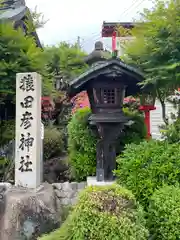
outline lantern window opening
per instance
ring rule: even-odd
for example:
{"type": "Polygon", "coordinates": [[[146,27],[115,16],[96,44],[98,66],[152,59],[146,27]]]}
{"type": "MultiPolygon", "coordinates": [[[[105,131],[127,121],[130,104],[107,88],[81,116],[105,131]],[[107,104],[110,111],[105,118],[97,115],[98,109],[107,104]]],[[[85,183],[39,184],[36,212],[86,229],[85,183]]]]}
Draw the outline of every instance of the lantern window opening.
{"type": "Polygon", "coordinates": [[[102,89],[101,91],[101,95],[102,99],[101,99],[103,104],[115,104],[116,102],[116,93],[115,89],[102,89]]]}

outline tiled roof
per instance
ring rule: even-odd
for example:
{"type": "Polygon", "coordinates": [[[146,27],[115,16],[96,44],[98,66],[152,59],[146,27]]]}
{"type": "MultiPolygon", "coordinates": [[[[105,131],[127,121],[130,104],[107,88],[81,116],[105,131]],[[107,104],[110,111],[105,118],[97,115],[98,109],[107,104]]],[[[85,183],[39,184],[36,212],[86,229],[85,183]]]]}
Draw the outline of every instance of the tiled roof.
{"type": "MultiPolygon", "coordinates": [[[[12,21],[16,23],[17,22],[24,18],[26,15],[26,14],[30,12],[29,8],[26,6],[25,1],[26,0],[15,0],[11,2],[13,3],[7,3],[7,0],[5,6],[5,8],[2,6],[0,7],[0,21],[12,21]],[[5,9],[7,10],[1,10],[1,8],[3,9],[7,8],[5,9]]],[[[31,35],[35,38],[37,46],[42,48],[39,38],[36,32],[36,31],[32,32],[31,35]]]]}
{"type": "Polygon", "coordinates": [[[25,6],[19,6],[21,7],[7,9],[7,10],[2,12],[2,14],[0,11],[0,20],[5,20],[18,21],[24,17],[27,11],[27,7],[25,6]]]}

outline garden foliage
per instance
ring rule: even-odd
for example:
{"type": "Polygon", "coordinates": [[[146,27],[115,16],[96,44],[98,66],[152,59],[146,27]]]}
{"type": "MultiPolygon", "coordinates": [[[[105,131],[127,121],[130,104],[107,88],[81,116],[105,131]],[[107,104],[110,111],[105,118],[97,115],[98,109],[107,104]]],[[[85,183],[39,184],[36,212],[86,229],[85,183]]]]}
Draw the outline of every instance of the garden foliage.
{"type": "Polygon", "coordinates": [[[170,124],[164,127],[166,128],[161,131],[163,136],[164,136],[167,142],[171,144],[172,143],[176,143],[180,142],[180,119],[178,119],[173,123],[170,124]]]}
{"type": "Polygon", "coordinates": [[[125,115],[131,119],[134,123],[131,125],[130,126],[126,125],[124,129],[124,135],[119,138],[117,142],[117,152],[120,153],[124,148],[126,144],[133,143],[139,144],[143,139],[145,139],[147,132],[146,126],[144,123],[144,118],[137,110],[133,110],[131,111],[127,108],[123,108],[123,111],[125,115]]]}
{"type": "MultiPolygon", "coordinates": [[[[17,30],[14,29],[13,24],[7,23],[0,23],[0,57],[1,55],[0,64],[0,82],[1,80],[0,89],[0,102],[3,102],[7,100],[10,101],[10,100],[15,101],[16,79],[16,73],[21,72],[33,72],[35,71],[43,74],[45,61],[44,58],[44,54],[40,48],[37,48],[36,44],[34,40],[31,36],[24,36],[23,31],[19,29],[17,30]]],[[[43,77],[43,87],[46,86],[49,90],[50,86],[49,83],[43,77]]]]}
{"type": "Polygon", "coordinates": [[[47,128],[45,128],[44,138],[43,145],[44,149],[43,150],[44,156],[44,160],[46,161],[52,159],[50,158],[58,157],[60,156],[64,149],[63,139],[63,135],[57,128],[53,127],[54,128],[49,127],[47,128]]]}
{"type": "Polygon", "coordinates": [[[6,121],[0,121],[0,146],[3,146],[7,144],[12,140],[14,139],[15,135],[15,121],[13,120],[10,120],[6,121]]]}
{"type": "Polygon", "coordinates": [[[6,177],[8,173],[7,171],[9,167],[10,162],[6,157],[1,155],[1,151],[0,154],[0,181],[2,181],[2,182],[6,180],[6,177]]]}
{"type": "MultiPolygon", "coordinates": [[[[87,176],[91,176],[95,175],[96,167],[96,148],[97,136],[96,132],[93,132],[89,125],[88,120],[91,112],[88,107],[84,108],[78,110],[74,113],[70,122],[68,126],[68,133],[69,139],[68,137],[69,158],[72,169],[72,173],[76,180],[85,180],[87,176]]],[[[130,117],[135,123],[130,126],[125,126],[124,136],[120,138],[117,142],[117,152],[121,152],[125,145],[125,144],[133,142],[138,143],[145,138],[146,134],[146,128],[144,124],[144,119],[139,113],[135,111],[130,113],[127,108],[124,111],[126,115],[130,117]]]]}
{"type": "Polygon", "coordinates": [[[60,229],[52,233],[48,236],[42,237],[42,240],[54,240],[58,239],[69,240],[100,240],[104,239],[109,240],[147,240],[148,232],[145,226],[144,214],[142,209],[135,199],[131,192],[117,185],[111,185],[113,186],[93,187],[88,187],[82,192],[80,196],[79,201],[60,229]]]}
{"type": "Polygon", "coordinates": [[[148,226],[152,235],[152,239],[159,240],[174,240],[179,239],[180,233],[180,190],[179,186],[164,186],[160,189],[156,190],[150,199],[150,204],[148,210],[148,226]]]}
{"type": "Polygon", "coordinates": [[[90,114],[90,109],[88,108],[82,108],[75,112],[71,120],[68,125],[68,142],[69,158],[72,170],[72,173],[76,180],[83,180],[88,176],[94,175],[96,170],[96,141],[97,141],[95,136],[91,130],[89,125],[88,122],[88,118],[90,114]]]}
{"type": "Polygon", "coordinates": [[[134,193],[137,199],[141,203],[146,207],[148,206],[149,198],[154,192],[156,188],[161,187],[164,183],[171,184],[175,184],[180,181],[180,147],[179,143],[169,144],[165,141],[161,142],[152,140],[147,142],[145,140],[138,145],[133,144],[127,145],[122,155],[119,156],[117,160],[118,164],[118,169],[116,173],[119,183],[124,185],[134,193]]]}

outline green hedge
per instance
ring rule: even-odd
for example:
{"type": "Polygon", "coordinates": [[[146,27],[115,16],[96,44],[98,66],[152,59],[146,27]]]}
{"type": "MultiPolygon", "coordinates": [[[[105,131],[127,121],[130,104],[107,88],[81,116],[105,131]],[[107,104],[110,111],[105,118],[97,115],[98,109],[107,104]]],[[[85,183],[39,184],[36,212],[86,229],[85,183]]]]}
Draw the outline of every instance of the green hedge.
{"type": "Polygon", "coordinates": [[[41,240],[61,240],[59,239],[68,240],[128,240],[147,240],[148,236],[148,232],[145,226],[144,214],[142,209],[136,201],[132,193],[129,191],[117,185],[112,186],[98,187],[90,187],[86,189],[81,193],[79,201],[72,212],[67,219],[60,229],[54,232],[47,236],[42,237],[41,240]]]}
{"type": "MultiPolygon", "coordinates": [[[[72,174],[76,181],[85,180],[87,176],[91,176],[95,175],[96,167],[96,149],[97,137],[92,131],[89,126],[88,119],[91,113],[90,108],[83,108],[76,111],[68,125],[68,143],[69,159],[71,166],[72,170],[72,174]]],[[[133,142],[138,143],[144,139],[146,135],[146,128],[144,124],[144,118],[136,111],[130,113],[127,108],[124,110],[125,114],[131,118],[135,123],[130,126],[125,126],[125,135],[117,141],[117,152],[121,152],[125,145],[125,144],[133,142]]]]}
{"type": "Polygon", "coordinates": [[[127,145],[122,155],[117,158],[118,166],[118,170],[115,172],[118,179],[119,184],[123,184],[134,193],[137,199],[146,207],[148,206],[149,198],[152,195],[156,188],[161,187],[165,183],[170,184],[174,184],[180,181],[180,144],[168,144],[167,142],[153,141],[154,140],[146,142],[146,140],[138,145],[135,144],[127,145]]]}
{"type": "Polygon", "coordinates": [[[155,191],[153,195],[150,199],[150,204],[148,210],[148,226],[150,230],[152,237],[152,239],[161,240],[176,240],[180,239],[180,188],[175,186],[162,186],[164,187],[160,189],[155,191]]]}
{"type": "Polygon", "coordinates": [[[69,159],[71,167],[72,174],[76,180],[81,181],[79,180],[83,180],[89,175],[94,175],[96,170],[96,143],[97,141],[95,136],[91,130],[89,125],[88,124],[88,118],[90,114],[91,113],[89,108],[83,108],[76,111],[68,125],[68,143],[69,159]]]}

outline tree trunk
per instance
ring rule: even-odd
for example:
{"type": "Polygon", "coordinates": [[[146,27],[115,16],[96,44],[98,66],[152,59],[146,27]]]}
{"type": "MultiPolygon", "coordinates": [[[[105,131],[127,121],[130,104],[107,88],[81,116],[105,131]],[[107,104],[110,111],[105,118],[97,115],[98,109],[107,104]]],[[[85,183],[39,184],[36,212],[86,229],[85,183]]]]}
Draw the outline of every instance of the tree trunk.
{"type": "Polygon", "coordinates": [[[166,108],[165,101],[165,97],[161,95],[160,90],[157,90],[157,96],[161,104],[162,110],[162,117],[165,124],[168,125],[169,123],[167,118],[166,117],[166,108]]]}
{"type": "Polygon", "coordinates": [[[165,102],[160,100],[160,101],[162,108],[162,117],[165,124],[168,125],[168,119],[166,117],[166,107],[165,102]]]}

